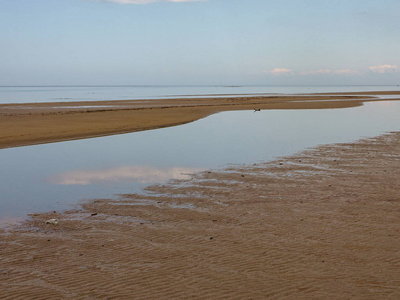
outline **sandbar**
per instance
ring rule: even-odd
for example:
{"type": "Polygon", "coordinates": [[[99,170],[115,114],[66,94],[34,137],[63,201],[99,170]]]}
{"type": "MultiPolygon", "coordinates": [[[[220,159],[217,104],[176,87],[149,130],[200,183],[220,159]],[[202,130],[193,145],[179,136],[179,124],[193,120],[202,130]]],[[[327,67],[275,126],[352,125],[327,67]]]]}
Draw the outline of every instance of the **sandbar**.
{"type": "Polygon", "coordinates": [[[250,96],[234,97],[151,100],[98,101],[80,102],[37,103],[23,104],[0,104],[0,148],[14,147],[109,135],[147,130],[178,125],[188,123],[222,111],[262,109],[321,109],[355,107],[369,101],[384,101],[375,95],[400,95],[400,92],[368,92],[359,93],[320,95],[319,94],[301,95],[250,96]]]}

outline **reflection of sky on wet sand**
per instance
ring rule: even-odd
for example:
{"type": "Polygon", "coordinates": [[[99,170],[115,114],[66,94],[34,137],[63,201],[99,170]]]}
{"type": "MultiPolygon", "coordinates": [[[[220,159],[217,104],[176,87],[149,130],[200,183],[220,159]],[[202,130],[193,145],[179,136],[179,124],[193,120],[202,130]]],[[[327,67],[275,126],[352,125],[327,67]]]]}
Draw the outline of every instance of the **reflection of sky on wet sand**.
{"type": "Polygon", "coordinates": [[[52,176],[49,180],[52,184],[69,185],[87,185],[96,183],[100,183],[118,181],[131,181],[143,183],[150,183],[163,181],[171,179],[185,179],[189,178],[191,173],[198,172],[203,169],[197,168],[181,168],[177,167],[173,168],[163,168],[165,169],[145,166],[125,166],[123,167],[111,168],[107,169],[88,171],[82,170],[62,173],[52,176]]]}
{"type": "Polygon", "coordinates": [[[4,216],[0,215],[0,228],[7,230],[9,228],[13,229],[12,228],[12,226],[19,223],[24,220],[24,217],[5,216],[4,216]]]}
{"type": "Polygon", "coordinates": [[[239,111],[219,113],[192,123],[180,126],[148,131],[97,138],[0,150],[0,219],[6,216],[19,216],[34,212],[65,209],[84,199],[107,198],[115,198],[117,194],[139,193],[149,182],[160,182],[200,170],[224,167],[229,164],[251,164],[293,154],[306,148],[327,143],[347,142],[363,137],[374,136],[386,131],[400,130],[400,101],[387,101],[378,103],[369,103],[361,107],[346,109],[308,110],[265,110],[255,113],[251,111],[239,111]]]}

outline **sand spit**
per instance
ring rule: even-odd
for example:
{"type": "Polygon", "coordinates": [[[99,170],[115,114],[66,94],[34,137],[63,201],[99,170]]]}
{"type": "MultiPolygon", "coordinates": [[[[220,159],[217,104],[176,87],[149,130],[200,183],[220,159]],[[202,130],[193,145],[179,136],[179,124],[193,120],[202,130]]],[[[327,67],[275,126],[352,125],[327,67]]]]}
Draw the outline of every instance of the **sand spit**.
{"type": "MultiPolygon", "coordinates": [[[[383,101],[383,99],[375,98],[373,94],[355,94],[349,95],[334,94],[328,95],[316,95],[249,96],[245,97],[186,99],[148,100],[74,102],[15,104],[0,104],[0,148],[12,147],[108,135],[154,129],[188,123],[221,111],[257,109],[309,109],[342,108],[359,106],[368,101],[383,101]]],[[[400,92],[377,92],[377,94],[394,95],[400,95],[400,92]]]]}
{"type": "Polygon", "coordinates": [[[262,164],[233,166],[223,170],[202,172],[187,179],[149,187],[147,193],[142,195],[121,195],[120,201],[100,199],[85,204],[79,209],[61,214],[54,212],[35,215],[21,227],[0,231],[0,299],[290,299],[400,299],[400,132],[351,143],[322,146],[290,157],[262,164]],[[45,224],[49,219],[56,219],[58,224],[45,224]]]}

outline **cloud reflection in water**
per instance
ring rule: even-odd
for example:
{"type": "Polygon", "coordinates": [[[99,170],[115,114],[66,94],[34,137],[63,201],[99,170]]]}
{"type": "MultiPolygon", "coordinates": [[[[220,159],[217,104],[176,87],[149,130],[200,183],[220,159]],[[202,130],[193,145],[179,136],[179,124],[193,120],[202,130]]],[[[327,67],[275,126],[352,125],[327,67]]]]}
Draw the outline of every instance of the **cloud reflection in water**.
{"type": "Polygon", "coordinates": [[[181,167],[167,168],[158,168],[146,166],[122,166],[124,167],[119,167],[100,170],[87,171],[83,170],[62,173],[51,177],[49,181],[54,184],[63,185],[87,185],[97,183],[124,181],[131,181],[143,183],[150,183],[164,181],[170,179],[185,179],[189,178],[189,175],[196,172],[202,171],[204,169],[196,168],[181,167]]]}

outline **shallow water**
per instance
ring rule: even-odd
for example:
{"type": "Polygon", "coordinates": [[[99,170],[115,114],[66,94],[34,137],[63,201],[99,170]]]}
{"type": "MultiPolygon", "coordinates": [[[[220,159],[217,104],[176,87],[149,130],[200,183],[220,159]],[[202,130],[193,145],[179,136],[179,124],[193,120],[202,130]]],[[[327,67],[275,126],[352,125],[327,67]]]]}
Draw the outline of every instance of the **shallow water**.
{"type": "Polygon", "coordinates": [[[134,85],[130,86],[0,86],[0,103],[21,103],[44,102],[62,102],[85,101],[108,100],[154,99],[188,97],[198,97],[210,95],[217,96],[254,94],[284,94],[346,92],[381,91],[400,91],[400,86],[295,86],[190,86],[137,86],[134,85]]]}
{"type": "Polygon", "coordinates": [[[151,183],[160,182],[173,178],[185,178],[189,173],[212,168],[220,168],[230,164],[250,164],[292,154],[301,150],[321,144],[352,141],[361,137],[375,136],[387,131],[400,130],[400,102],[392,101],[369,103],[361,107],[345,109],[313,110],[267,110],[259,112],[247,111],[223,112],[186,125],[135,133],[88,139],[0,150],[0,168],[1,172],[0,193],[0,219],[24,215],[34,212],[65,209],[84,199],[101,198],[111,198],[118,194],[138,192],[142,188],[151,183]]]}

